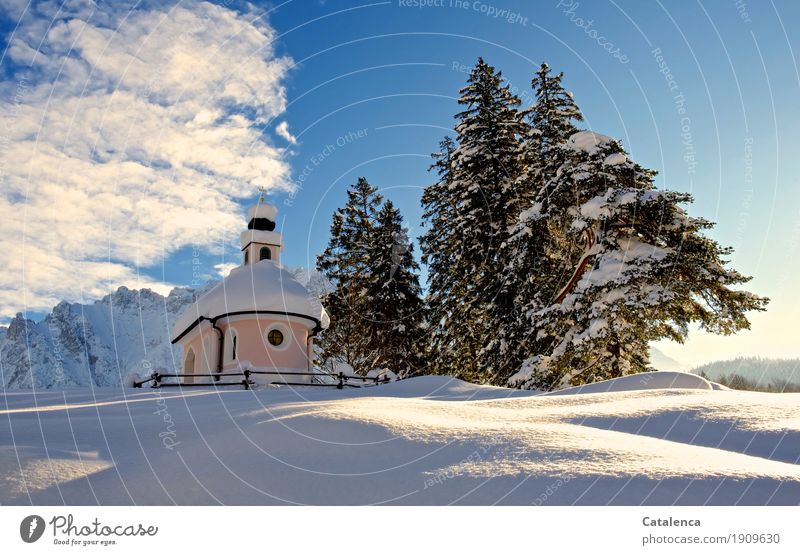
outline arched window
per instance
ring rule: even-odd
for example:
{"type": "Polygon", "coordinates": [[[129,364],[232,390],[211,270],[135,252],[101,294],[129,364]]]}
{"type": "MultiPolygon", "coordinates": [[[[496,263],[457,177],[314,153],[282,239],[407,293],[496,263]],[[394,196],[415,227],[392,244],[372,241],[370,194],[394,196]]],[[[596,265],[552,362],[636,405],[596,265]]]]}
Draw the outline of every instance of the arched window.
{"type": "Polygon", "coordinates": [[[269,248],[270,247],[261,247],[260,251],[259,252],[259,261],[264,260],[270,260],[271,258],[271,252],[269,248]]]}
{"type": "MultiPolygon", "coordinates": [[[[195,354],[192,348],[189,348],[185,358],[184,363],[183,374],[194,374],[195,370],[195,354]]],[[[192,383],[194,379],[193,377],[184,378],[185,383],[192,383]]]]}
{"type": "Polygon", "coordinates": [[[226,342],[226,355],[227,361],[233,361],[237,359],[237,342],[238,340],[236,330],[232,328],[230,328],[227,333],[226,342]]]}
{"type": "Polygon", "coordinates": [[[214,348],[211,335],[208,335],[203,342],[203,357],[202,372],[206,373],[210,373],[214,371],[215,361],[213,353],[214,348]]]}
{"type": "Polygon", "coordinates": [[[244,265],[247,265],[249,261],[249,250],[245,250],[244,255],[244,265]]]}

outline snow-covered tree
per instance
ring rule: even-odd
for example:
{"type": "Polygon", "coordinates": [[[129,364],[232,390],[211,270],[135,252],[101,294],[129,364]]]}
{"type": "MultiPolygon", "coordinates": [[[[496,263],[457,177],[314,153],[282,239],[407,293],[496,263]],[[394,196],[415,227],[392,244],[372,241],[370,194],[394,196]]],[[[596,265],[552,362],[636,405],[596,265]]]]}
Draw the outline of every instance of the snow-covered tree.
{"type": "Polygon", "coordinates": [[[430,359],[433,369],[475,381],[550,389],[648,370],[649,342],[663,338],[684,341],[691,322],[715,333],[729,334],[748,327],[747,310],[764,310],[768,300],[737,288],[750,279],[727,267],[730,252],[704,234],[714,224],[687,214],[683,206],[692,201],[689,195],[654,188],[654,173],[631,161],[617,141],[575,127],[583,118],[571,94],[562,87],[562,74],[553,75],[544,63],[532,81],[536,103],[519,113],[516,100],[503,84],[499,73],[479,59],[460,100],[465,109],[457,115],[456,140],[444,139],[433,166],[440,178],[423,195],[424,216],[428,229],[420,241],[429,272],[428,314],[430,359]]]}
{"type": "MultiPolygon", "coordinates": [[[[457,307],[457,303],[451,301],[456,294],[449,270],[461,250],[460,239],[450,227],[457,217],[457,208],[454,197],[449,189],[453,181],[452,154],[456,147],[455,142],[449,137],[445,137],[440,143],[440,151],[433,154],[434,163],[431,167],[438,175],[438,181],[425,188],[422,197],[423,211],[423,220],[429,229],[421,239],[422,259],[428,268],[428,292],[425,300],[426,308],[425,320],[427,325],[427,351],[428,371],[432,373],[445,374],[453,371],[451,367],[452,362],[459,359],[459,350],[464,348],[463,343],[455,343],[447,325],[454,315],[447,312],[457,307]]],[[[475,353],[471,350],[465,349],[464,356],[475,353]]]]}
{"type": "Polygon", "coordinates": [[[542,175],[548,168],[552,168],[554,150],[565,142],[567,138],[579,130],[574,125],[584,119],[571,93],[562,86],[563,73],[551,75],[549,65],[543,62],[531,82],[535,100],[534,104],[522,112],[529,124],[528,131],[524,139],[524,150],[526,170],[522,178],[528,182],[528,190],[535,194],[543,184],[542,175]]]}
{"type": "Polygon", "coordinates": [[[553,178],[547,183],[524,218],[527,222],[544,222],[558,248],[553,258],[566,263],[562,271],[549,274],[554,286],[547,290],[548,301],[541,295],[524,306],[534,337],[537,354],[527,359],[510,381],[511,385],[549,389],[621,376],[648,369],[648,342],[664,338],[684,341],[691,321],[714,333],[728,334],[750,327],[744,312],[765,309],[767,299],[732,288],[750,279],[727,267],[725,257],[732,253],[702,233],[713,225],[703,218],[690,217],[680,205],[692,202],[689,194],[658,190],[653,186],[654,173],[631,161],[617,141],[586,130],[573,134],[565,144],[558,146],[557,158],[564,161],[553,178]]]}
{"type": "Polygon", "coordinates": [[[442,153],[435,155],[440,180],[426,191],[423,201],[428,229],[421,239],[423,254],[433,274],[430,284],[432,338],[439,351],[435,364],[438,370],[479,381],[487,381],[491,373],[482,354],[495,331],[487,325],[490,306],[499,302],[509,311],[510,299],[498,299],[499,289],[496,277],[502,273],[498,251],[508,235],[508,229],[520,210],[517,187],[522,168],[520,137],[525,133],[525,125],[517,108],[520,100],[511,93],[500,73],[480,58],[458,100],[465,109],[456,115],[456,141],[444,140],[442,153]]]}
{"type": "Polygon", "coordinates": [[[367,294],[372,278],[371,241],[377,225],[378,208],[382,200],[376,189],[362,176],[347,192],[348,199],[344,207],[334,213],[329,244],[317,260],[317,269],[324,274],[330,283],[330,291],[320,299],[331,317],[331,325],[321,336],[322,360],[324,364],[343,362],[364,373],[372,369],[370,347],[372,330],[369,315],[373,308],[368,301],[367,294]]]}
{"type": "Polygon", "coordinates": [[[400,211],[388,199],[378,213],[374,233],[370,238],[370,251],[371,271],[366,292],[365,304],[371,329],[369,350],[371,358],[370,363],[373,368],[388,368],[401,377],[422,373],[424,339],[422,331],[423,305],[418,273],[419,267],[413,255],[413,245],[410,241],[400,211]]]}
{"type": "Polygon", "coordinates": [[[535,353],[536,344],[531,338],[532,329],[525,311],[518,307],[538,306],[542,293],[546,293],[554,279],[553,275],[565,266],[560,259],[561,245],[552,243],[557,238],[548,228],[549,221],[529,218],[530,208],[535,197],[542,195],[545,185],[552,180],[560,164],[558,160],[559,148],[577,129],[574,124],[584,119],[570,92],[566,91],[562,85],[563,73],[551,75],[549,66],[544,62],[531,81],[535,102],[522,112],[528,124],[522,141],[522,166],[516,190],[518,208],[510,236],[500,245],[499,258],[503,272],[497,276],[498,298],[502,301],[494,304],[490,313],[491,322],[490,327],[498,331],[487,349],[487,359],[493,362],[494,381],[499,385],[504,384],[524,360],[535,353]]]}
{"type": "Polygon", "coordinates": [[[399,210],[388,199],[385,204],[375,188],[363,176],[348,190],[346,205],[334,213],[329,244],[317,261],[317,269],[329,280],[322,301],[331,318],[331,324],[321,337],[321,358],[324,365],[332,367],[344,362],[362,375],[376,368],[387,368],[402,376],[422,373],[421,365],[424,342],[420,337],[423,311],[417,263],[399,210]]]}

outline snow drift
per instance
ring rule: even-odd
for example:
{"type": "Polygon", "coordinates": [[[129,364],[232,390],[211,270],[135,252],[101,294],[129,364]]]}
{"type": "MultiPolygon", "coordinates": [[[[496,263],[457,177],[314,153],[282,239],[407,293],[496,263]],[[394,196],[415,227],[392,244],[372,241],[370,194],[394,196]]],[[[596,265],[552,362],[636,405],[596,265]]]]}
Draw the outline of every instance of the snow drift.
{"type": "Polygon", "coordinates": [[[582,389],[582,394],[541,395],[531,392],[479,386],[439,376],[416,378],[358,390],[270,388],[255,390],[130,390],[119,388],[5,392],[0,411],[0,504],[23,504],[500,504],[549,505],[582,504],[667,505],[796,504],[800,496],[800,395],[712,390],[707,383],[665,373],[642,383],[640,375],[582,389]],[[603,393],[593,391],[601,386],[613,390],[603,393]]]}
{"type": "Polygon", "coordinates": [[[711,382],[697,375],[681,372],[658,371],[636,374],[565,389],[548,393],[550,395],[596,393],[658,389],[692,389],[709,390],[714,388],[711,382]]]}

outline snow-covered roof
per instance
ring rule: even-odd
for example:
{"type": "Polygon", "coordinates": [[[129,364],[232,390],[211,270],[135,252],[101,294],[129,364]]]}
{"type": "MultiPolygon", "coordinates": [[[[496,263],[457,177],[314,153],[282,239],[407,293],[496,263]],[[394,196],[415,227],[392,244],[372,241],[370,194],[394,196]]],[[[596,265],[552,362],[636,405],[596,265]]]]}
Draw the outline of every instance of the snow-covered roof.
{"type": "Polygon", "coordinates": [[[248,209],[248,222],[254,218],[265,218],[276,222],[277,209],[275,206],[263,203],[259,203],[252,206],[248,209]]]}
{"type": "Polygon", "coordinates": [[[214,287],[202,295],[177,318],[171,334],[173,342],[198,323],[199,318],[214,319],[230,313],[253,312],[266,313],[275,312],[302,316],[310,319],[309,326],[313,328],[312,321],[317,323],[323,328],[327,328],[329,321],[327,313],[315,297],[287,271],[271,260],[263,260],[256,263],[234,268],[227,277],[214,287]]]}

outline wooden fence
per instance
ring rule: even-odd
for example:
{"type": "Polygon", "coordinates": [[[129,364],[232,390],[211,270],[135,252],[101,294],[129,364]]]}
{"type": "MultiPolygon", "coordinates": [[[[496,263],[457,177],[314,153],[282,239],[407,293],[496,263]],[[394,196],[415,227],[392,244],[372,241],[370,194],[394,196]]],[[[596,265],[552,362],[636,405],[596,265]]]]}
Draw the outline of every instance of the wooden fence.
{"type": "Polygon", "coordinates": [[[278,380],[266,382],[270,384],[297,386],[311,386],[334,387],[341,390],[345,387],[353,387],[357,388],[388,383],[390,380],[388,376],[367,377],[346,375],[341,372],[334,374],[303,372],[287,372],[252,370],[246,369],[239,372],[229,372],[198,374],[178,374],[153,372],[149,378],[141,381],[134,381],[133,387],[140,388],[145,384],[151,383],[151,388],[172,387],[208,387],[241,386],[246,390],[257,384],[250,377],[257,375],[290,376],[311,376],[313,380],[307,383],[278,380]],[[163,382],[163,378],[212,378],[210,382],[195,383],[163,382]],[[332,383],[324,383],[318,380],[323,377],[334,379],[332,383]],[[224,381],[223,378],[231,377],[238,376],[242,377],[240,381],[232,380],[224,381]],[[361,384],[348,383],[352,380],[361,384]]]}

